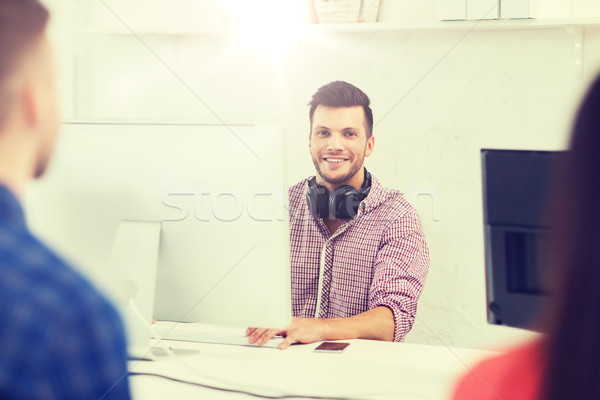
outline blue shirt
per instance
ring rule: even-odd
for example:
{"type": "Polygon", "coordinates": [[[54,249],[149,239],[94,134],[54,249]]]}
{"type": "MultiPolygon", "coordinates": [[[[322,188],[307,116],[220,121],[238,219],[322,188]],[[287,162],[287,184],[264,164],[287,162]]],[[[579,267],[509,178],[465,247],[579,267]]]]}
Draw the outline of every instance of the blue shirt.
{"type": "Polygon", "coordinates": [[[22,208],[18,201],[8,189],[0,184],[0,319],[0,399],[104,399],[130,399],[126,365],[126,349],[122,323],[116,311],[92,285],[67,265],[30,233],[26,226],[22,208]]]}

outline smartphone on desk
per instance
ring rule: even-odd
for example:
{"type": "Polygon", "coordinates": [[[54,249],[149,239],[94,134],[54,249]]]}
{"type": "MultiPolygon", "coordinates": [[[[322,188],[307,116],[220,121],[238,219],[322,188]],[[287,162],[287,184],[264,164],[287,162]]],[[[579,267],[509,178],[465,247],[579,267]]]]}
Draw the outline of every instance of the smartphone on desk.
{"type": "Polygon", "coordinates": [[[320,352],[339,353],[343,351],[349,344],[350,343],[342,342],[324,342],[314,349],[315,352],[320,352]]]}

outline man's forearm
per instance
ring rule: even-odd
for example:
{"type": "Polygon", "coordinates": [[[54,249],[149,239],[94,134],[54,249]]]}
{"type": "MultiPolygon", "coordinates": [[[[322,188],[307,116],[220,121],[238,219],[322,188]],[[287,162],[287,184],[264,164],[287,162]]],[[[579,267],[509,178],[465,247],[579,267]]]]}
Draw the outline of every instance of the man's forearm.
{"type": "Polygon", "coordinates": [[[359,339],[367,339],[393,341],[394,337],[394,319],[392,311],[388,307],[380,306],[357,315],[345,318],[334,318],[322,319],[323,327],[323,335],[322,339],[328,340],[359,339]]]}
{"type": "Polygon", "coordinates": [[[393,341],[395,325],[392,311],[384,305],[351,317],[343,318],[293,318],[291,323],[287,328],[283,329],[247,328],[246,334],[250,343],[264,344],[276,334],[281,334],[285,336],[285,340],[280,344],[279,349],[285,349],[295,342],[304,343],[311,343],[318,340],[370,339],[375,340],[393,341]]]}

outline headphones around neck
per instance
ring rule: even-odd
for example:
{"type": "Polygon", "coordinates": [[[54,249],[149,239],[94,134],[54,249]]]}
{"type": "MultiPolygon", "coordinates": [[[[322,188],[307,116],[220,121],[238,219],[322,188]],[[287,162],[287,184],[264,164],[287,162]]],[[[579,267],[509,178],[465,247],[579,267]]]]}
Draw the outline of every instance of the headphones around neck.
{"type": "Polygon", "coordinates": [[[311,214],[314,218],[326,218],[331,215],[338,219],[350,219],[356,216],[360,202],[369,194],[371,187],[371,175],[364,167],[364,181],[359,191],[350,185],[344,185],[337,188],[330,194],[326,187],[316,183],[316,176],[309,180],[308,185],[308,190],[306,194],[307,203],[311,214]]]}

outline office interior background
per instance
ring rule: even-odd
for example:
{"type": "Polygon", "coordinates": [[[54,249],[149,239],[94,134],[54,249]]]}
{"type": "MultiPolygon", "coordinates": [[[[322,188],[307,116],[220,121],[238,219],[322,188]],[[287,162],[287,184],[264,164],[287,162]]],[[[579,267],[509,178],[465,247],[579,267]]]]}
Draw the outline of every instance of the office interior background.
{"type": "MultiPolygon", "coordinates": [[[[55,48],[60,80],[62,112],[64,121],[199,122],[241,122],[278,121],[284,123],[288,145],[288,178],[290,184],[315,173],[308,151],[308,100],[319,87],[334,80],[347,80],[370,95],[375,121],[375,149],[365,166],[388,187],[401,190],[420,213],[431,254],[431,267],[419,305],[417,319],[406,342],[500,350],[507,343],[536,335],[529,331],[487,324],[486,315],[480,148],[564,150],[578,101],[600,68],[600,7],[595,0],[538,0],[535,21],[466,21],[440,22],[436,16],[436,0],[381,0],[379,23],[366,25],[308,26],[297,19],[304,16],[292,7],[295,2],[261,2],[272,7],[262,8],[260,1],[158,0],[45,0],[53,15],[50,38],[55,48]]],[[[206,174],[237,166],[225,161],[206,174]]]]}

